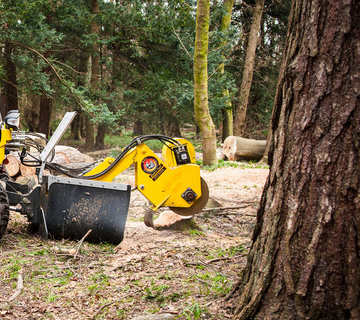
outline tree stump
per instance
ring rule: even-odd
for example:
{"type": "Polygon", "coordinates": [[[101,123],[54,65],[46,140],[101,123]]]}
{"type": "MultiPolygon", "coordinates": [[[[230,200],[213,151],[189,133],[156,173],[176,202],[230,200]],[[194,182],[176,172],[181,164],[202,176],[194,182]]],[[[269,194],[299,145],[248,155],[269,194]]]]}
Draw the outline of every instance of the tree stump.
{"type": "Polygon", "coordinates": [[[234,136],[230,136],[225,139],[223,147],[223,154],[227,159],[231,161],[246,160],[261,160],[264,154],[266,146],[266,140],[262,140],[248,139],[234,136]]]}

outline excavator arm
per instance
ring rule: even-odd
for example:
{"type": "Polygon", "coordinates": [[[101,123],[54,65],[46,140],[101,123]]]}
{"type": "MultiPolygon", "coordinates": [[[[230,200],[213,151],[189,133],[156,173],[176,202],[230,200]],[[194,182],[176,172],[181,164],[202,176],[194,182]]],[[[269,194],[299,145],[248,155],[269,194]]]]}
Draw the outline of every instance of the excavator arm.
{"type": "MultiPolygon", "coordinates": [[[[171,168],[169,164],[174,165],[174,159],[171,152],[167,154],[167,158],[163,160],[159,157],[144,143],[140,143],[130,150],[118,161],[110,156],[83,176],[88,177],[94,177],[95,180],[111,182],[126,169],[135,164],[135,186],[152,204],[151,209],[155,211],[164,206],[170,207],[173,211],[183,215],[192,215],[198,213],[204,206],[208,198],[208,189],[205,181],[201,179],[199,166],[191,163],[194,160],[189,160],[190,163],[182,164],[171,168]]],[[[187,150],[182,157],[193,158],[187,150]]],[[[164,147],[171,151],[171,147],[165,145],[164,147]]],[[[165,149],[162,154],[167,153],[165,149]]],[[[182,142],[187,141],[182,138],[182,142]]],[[[188,146],[191,143],[187,142],[188,146]]]]}

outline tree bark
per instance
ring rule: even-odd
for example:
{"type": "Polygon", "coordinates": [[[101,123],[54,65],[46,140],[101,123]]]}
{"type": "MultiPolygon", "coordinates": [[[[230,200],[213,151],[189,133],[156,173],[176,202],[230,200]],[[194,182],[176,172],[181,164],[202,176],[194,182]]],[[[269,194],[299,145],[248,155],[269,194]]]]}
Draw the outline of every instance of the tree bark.
{"type": "MultiPolygon", "coordinates": [[[[223,142],[228,136],[233,136],[233,108],[228,89],[224,88],[223,91],[223,96],[226,100],[223,111],[224,120],[223,121],[223,127],[222,138],[223,142]]],[[[221,20],[220,31],[225,34],[227,34],[230,26],[233,7],[235,0],[224,0],[224,13],[221,20]]],[[[225,73],[225,64],[226,63],[222,62],[219,68],[220,75],[225,73]]],[[[224,48],[226,46],[227,40],[225,37],[220,43],[220,48],[224,48]]],[[[227,58],[223,55],[222,57],[223,61],[227,58]]]]}
{"type": "Polygon", "coordinates": [[[210,0],[199,0],[197,6],[196,29],[196,34],[194,58],[194,104],[195,118],[200,130],[202,138],[203,156],[203,161],[205,165],[212,165],[217,162],[216,149],[216,137],[215,128],[209,111],[208,100],[208,85],[207,62],[209,34],[210,0]]]}
{"type": "Polygon", "coordinates": [[[137,136],[139,135],[143,135],[143,124],[141,119],[137,119],[134,123],[133,130],[133,134],[137,136]]]}
{"type": "Polygon", "coordinates": [[[37,132],[42,133],[46,135],[46,137],[49,137],[50,131],[50,120],[51,112],[52,98],[48,97],[44,94],[45,95],[40,96],[40,100],[39,121],[39,125],[37,129],[37,132]]]}
{"type": "Polygon", "coordinates": [[[235,319],[351,319],[360,319],[360,258],[359,254],[360,206],[360,49],[360,3],[356,0],[341,1],[333,0],[294,0],[291,10],[287,38],[274,107],[271,127],[272,135],[269,151],[270,172],[262,197],[247,265],[231,296],[236,300],[235,319]]]}
{"type": "Polygon", "coordinates": [[[235,123],[234,134],[237,136],[241,136],[244,132],[246,121],[246,116],[251,87],[253,76],[255,61],[256,56],[255,55],[257,46],[258,36],[261,24],[261,19],[265,0],[256,0],[249,37],[242,80],[239,96],[239,102],[238,102],[235,114],[235,123]]]}
{"type": "Polygon", "coordinates": [[[102,124],[99,124],[97,133],[96,138],[95,148],[98,149],[104,149],[105,144],[104,142],[106,131],[106,125],[102,124]]]}

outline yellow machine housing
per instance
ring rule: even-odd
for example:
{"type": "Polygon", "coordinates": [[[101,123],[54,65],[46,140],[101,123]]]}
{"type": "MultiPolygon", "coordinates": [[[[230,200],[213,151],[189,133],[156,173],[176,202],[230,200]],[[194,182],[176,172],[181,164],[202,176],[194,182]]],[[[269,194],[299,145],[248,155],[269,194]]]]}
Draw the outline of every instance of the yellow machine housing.
{"type": "Polygon", "coordinates": [[[5,147],[12,139],[12,129],[4,128],[1,129],[0,148],[0,163],[4,163],[3,162],[5,158],[5,147]]]}
{"type": "MultiPolygon", "coordinates": [[[[170,147],[164,146],[163,152],[165,162],[159,158],[145,143],[141,143],[130,151],[115,165],[108,172],[95,179],[98,180],[111,182],[118,175],[133,164],[135,164],[135,186],[152,204],[151,209],[155,211],[162,206],[189,208],[195,201],[201,197],[202,193],[201,186],[200,167],[192,163],[176,166],[176,160],[170,147]]],[[[114,158],[108,157],[101,163],[84,175],[87,176],[95,175],[102,172],[107,168],[112,165],[115,160],[114,158]]],[[[195,162],[195,154],[193,146],[188,142],[186,142],[190,154],[191,162],[195,162]]],[[[182,139],[181,144],[187,140],[182,139]]]]}

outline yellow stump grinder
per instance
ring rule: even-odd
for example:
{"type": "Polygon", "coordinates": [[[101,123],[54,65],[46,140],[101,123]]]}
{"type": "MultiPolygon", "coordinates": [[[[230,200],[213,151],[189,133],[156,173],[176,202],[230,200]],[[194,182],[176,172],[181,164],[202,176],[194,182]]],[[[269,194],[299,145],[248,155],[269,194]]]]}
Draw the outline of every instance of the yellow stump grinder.
{"type": "Polygon", "coordinates": [[[117,244],[122,241],[129,207],[131,186],[113,182],[115,177],[134,164],[135,168],[135,186],[152,204],[145,214],[145,224],[153,227],[152,214],[161,207],[168,207],[177,214],[187,216],[199,213],[205,205],[208,199],[209,191],[206,183],[200,176],[200,168],[195,163],[195,150],[191,143],[184,139],[176,139],[161,135],[148,135],[136,137],[124,148],[116,159],[109,157],[99,163],[75,169],[52,162],[54,157],[54,149],[75,116],[77,112],[67,112],[50,140],[43,146],[37,142],[40,134],[18,131],[19,115],[18,111],[10,111],[1,123],[0,154],[0,238],[4,233],[8,223],[10,209],[27,216],[28,220],[39,232],[42,237],[80,239],[91,229],[92,231],[85,240],[92,242],[106,242],[117,244]],[[7,161],[6,156],[14,149],[18,150],[20,159],[24,165],[36,167],[37,174],[25,185],[10,180],[4,166],[7,161]],[[158,156],[144,143],[153,139],[159,140],[164,144],[161,157],[158,156]],[[45,168],[58,173],[58,175],[44,175],[45,168]]]}

